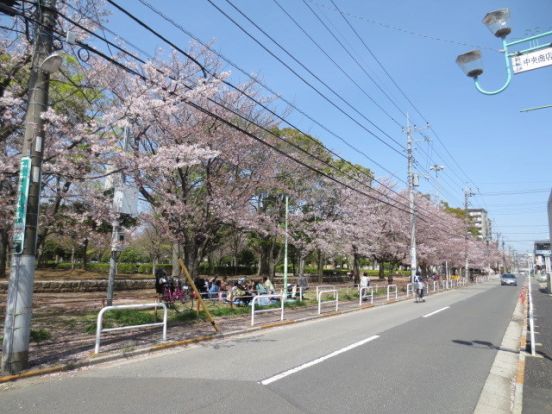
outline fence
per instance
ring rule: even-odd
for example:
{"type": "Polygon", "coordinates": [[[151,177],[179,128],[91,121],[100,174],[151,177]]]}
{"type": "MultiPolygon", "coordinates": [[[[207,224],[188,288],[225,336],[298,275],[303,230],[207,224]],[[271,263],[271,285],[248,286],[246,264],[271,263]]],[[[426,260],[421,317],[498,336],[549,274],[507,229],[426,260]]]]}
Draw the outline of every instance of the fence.
{"type": "Polygon", "coordinates": [[[324,303],[335,303],[335,310],[337,313],[338,309],[338,299],[339,295],[337,289],[333,288],[331,289],[325,289],[327,290],[321,289],[317,289],[318,309],[318,314],[321,314],[321,305],[324,303]],[[324,294],[333,294],[334,298],[335,299],[322,301],[322,295],[324,294]]]}
{"type": "Polygon", "coordinates": [[[260,299],[265,298],[269,300],[273,298],[280,298],[281,305],[280,308],[280,320],[284,320],[284,307],[286,294],[279,295],[275,294],[266,294],[264,295],[258,295],[253,297],[251,304],[251,326],[254,326],[255,320],[255,313],[261,313],[272,312],[278,310],[278,308],[274,308],[255,310],[255,305],[260,299]]]}
{"type": "Polygon", "coordinates": [[[322,290],[328,290],[335,289],[334,285],[319,285],[317,286],[316,287],[316,297],[318,298],[319,291],[322,290]]]}
{"type": "Polygon", "coordinates": [[[161,302],[159,303],[139,304],[119,305],[107,306],[102,308],[99,313],[97,319],[96,335],[95,354],[99,354],[101,332],[108,332],[132,329],[155,326],[163,326],[162,340],[166,342],[167,328],[167,321],[168,311],[167,306],[161,302]],[[163,322],[152,323],[112,328],[102,328],[102,322],[103,316],[108,310],[123,309],[140,309],[157,308],[158,306],[162,306],[164,310],[163,318],[163,322]]]}
{"type": "Polygon", "coordinates": [[[367,286],[363,287],[359,287],[359,306],[362,306],[362,302],[364,298],[368,296],[369,295],[364,296],[363,294],[367,291],[370,291],[370,295],[369,293],[370,299],[370,303],[373,304],[374,296],[374,291],[373,287],[367,286]]]}
{"type": "Polygon", "coordinates": [[[387,288],[387,301],[391,300],[390,299],[390,289],[394,289],[395,296],[395,300],[398,300],[398,290],[397,285],[393,284],[394,285],[388,285],[387,288]]]}
{"type": "Polygon", "coordinates": [[[413,283],[407,283],[406,288],[406,296],[407,298],[411,295],[410,294],[414,295],[413,288],[413,283]]]}

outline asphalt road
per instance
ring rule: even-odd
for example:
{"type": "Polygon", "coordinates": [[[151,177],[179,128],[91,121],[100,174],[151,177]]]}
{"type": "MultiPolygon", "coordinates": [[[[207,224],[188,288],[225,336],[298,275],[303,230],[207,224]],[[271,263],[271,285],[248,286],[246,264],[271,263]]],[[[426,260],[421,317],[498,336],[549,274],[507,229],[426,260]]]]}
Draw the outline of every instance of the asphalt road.
{"type": "Polygon", "coordinates": [[[0,393],[0,412],[5,413],[250,413],[269,412],[292,413],[357,413],[366,412],[391,413],[472,413],[514,310],[519,288],[499,287],[496,281],[429,297],[426,303],[416,304],[410,301],[218,341],[147,357],[105,365],[82,371],[12,384],[0,393]]]}

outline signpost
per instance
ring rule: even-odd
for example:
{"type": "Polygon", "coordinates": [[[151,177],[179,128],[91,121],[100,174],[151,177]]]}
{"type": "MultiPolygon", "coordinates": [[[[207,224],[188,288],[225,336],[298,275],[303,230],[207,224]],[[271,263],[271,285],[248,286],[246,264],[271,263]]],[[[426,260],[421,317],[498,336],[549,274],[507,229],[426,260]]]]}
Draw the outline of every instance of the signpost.
{"type": "Polygon", "coordinates": [[[536,51],[511,56],[511,60],[513,71],[516,74],[522,73],[528,71],[548,66],[552,66],[552,47],[546,47],[548,48],[543,48],[536,51]]]}
{"type": "Polygon", "coordinates": [[[15,254],[22,254],[23,250],[25,231],[27,206],[27,202],[29,194],[29,190],[31,167],[31,158],[27,156],[28,157],[22,157],[20,163],[20,170],[17,197],[17,202],[15,216],[13,239],[15,254]]]}

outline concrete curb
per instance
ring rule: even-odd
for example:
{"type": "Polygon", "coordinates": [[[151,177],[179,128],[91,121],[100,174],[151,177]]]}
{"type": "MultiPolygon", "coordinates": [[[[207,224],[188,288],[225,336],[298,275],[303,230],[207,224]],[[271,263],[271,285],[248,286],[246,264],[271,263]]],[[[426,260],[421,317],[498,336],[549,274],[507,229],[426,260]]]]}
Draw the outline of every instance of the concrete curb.
{"type": "MultiPolygon", "coordinates": [[[[400,298],[397,300],[392,300],[376,305],[369,304],[350,309],[342,310],[309,316],[301,318],[275,322],[229,332],[222,334],[205,335],[183,340],[179,340],[158,344],[145,348],[128,351],[122,351],[108,355],[100,356],[91,353],[89,359],[83,360],[42,368],[27,371],[17,374],[12,375],[0,376],[0,384],[16,381],[22,379],[63,372],[96,365],[121,359],[144,355],[155,352],[210,341],[216,339],[222,339],[263,330],[275,328],[313,320],[324,319],[373,308],[377,306],[390,305],[407,301],[412,300],[412,298],[400,298]]],[[[445,293],[472,286],[471,284],[466,286],[433,292],[430,296],[445,293]]]]}
{"type": "Polygon", "coordinates": [[[519,297],[523,303],[523,310],[524,320],[520,340],[520,351],[518,364],[514,391],[513,414],[521,414],[523,406],[523,391],[525,375],[525,364],[527,341],[528,314],[527,303],[527,292],[524,288],[522,292],[524,297],[519,297]]]}
{"type": "Polygon", "coordinates": [[[523,384],[523,375],[519,374],[521,369],[523,374],[524,358],[522,362],[520,349],[525,339],[523,333],[523,329],[526,323],[525,310],[525,290],[523,290],[519,297],[511,320],[507,328],[502,342],[492,365],[490,373],[486,381],[473,414],[487,414],[491,412],[497,414],[507,413],[511,414],[520,403],[523,384]]]}

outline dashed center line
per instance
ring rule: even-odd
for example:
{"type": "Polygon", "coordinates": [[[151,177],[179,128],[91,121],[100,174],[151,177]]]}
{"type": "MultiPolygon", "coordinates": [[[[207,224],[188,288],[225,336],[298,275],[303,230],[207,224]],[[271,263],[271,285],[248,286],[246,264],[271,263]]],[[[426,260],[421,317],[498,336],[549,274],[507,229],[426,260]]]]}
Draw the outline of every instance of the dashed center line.
{"type": "Polygon", "coordinates": [[[328,359],[348,351],[372,341],[380,337],[379,335],[375,335],[370,337],[342,348],[324,356],[311,361],[289,370],[283,372],[274,376],[261,381],[259,382],[263,385],[268,385],[274,382],[305,369],[320,363],[328,359]]]}
{"type": "Polygon", "coordinates": [[[422,316],[424,317],[422,318],[426,318],[438,313],[445,310],[450,308],[450,306],[447,306],[432,312],[422,316]]]}

